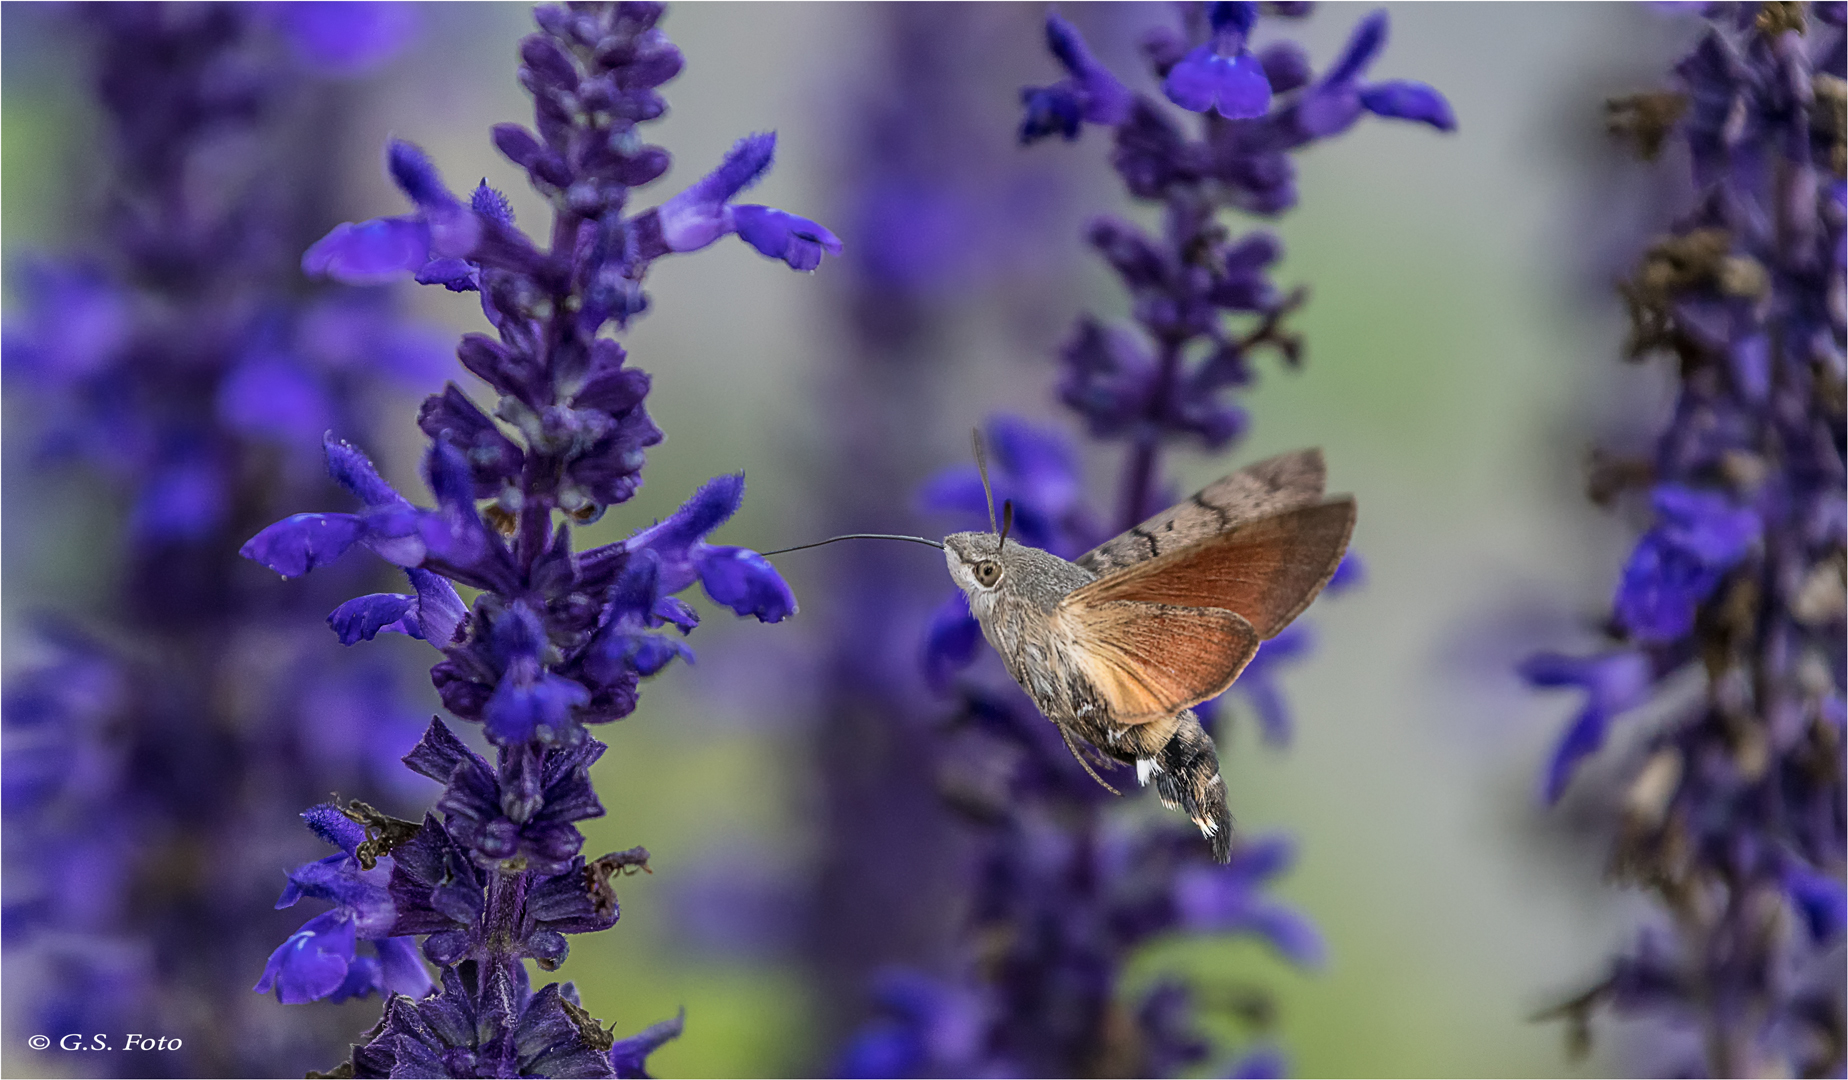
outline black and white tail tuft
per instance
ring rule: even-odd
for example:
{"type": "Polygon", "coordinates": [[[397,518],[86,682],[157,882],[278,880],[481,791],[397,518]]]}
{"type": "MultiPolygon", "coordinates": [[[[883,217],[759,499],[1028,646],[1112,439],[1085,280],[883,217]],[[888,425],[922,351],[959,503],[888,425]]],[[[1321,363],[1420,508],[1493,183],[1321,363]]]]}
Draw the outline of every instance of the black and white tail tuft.
{"type": "Polygon", "coordinates": [[[1152,778],[1159,798],[1165,807],[1182,810],[1193,820],[1209,843],[1216,860],[1221,863],[1229,862],[1233,828],[1214,744],[1190,710],[1182,715],[1182,723],[1155,759],[1138,761],[1138,777],[1145,782],[1152,778]]]}

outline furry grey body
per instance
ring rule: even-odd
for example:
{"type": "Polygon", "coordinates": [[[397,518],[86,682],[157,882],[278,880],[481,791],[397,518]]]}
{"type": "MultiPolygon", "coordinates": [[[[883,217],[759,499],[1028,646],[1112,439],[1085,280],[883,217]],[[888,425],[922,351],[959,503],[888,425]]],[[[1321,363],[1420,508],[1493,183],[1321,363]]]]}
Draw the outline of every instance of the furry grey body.
{"type": "Polygon", "coordinates": [[[1069,593],[1097,579],[1098,574],[1043,550],[1000,539],[993,532],[964,532],[945,537],[945,554],[952,576],[968,597],[973,615],[1008,669],[1046,717],[1061,728],[1075,756],[1080,753],[1072,737],[1085,741],[1108,758],[1136,766],[1139,783],[1154,782],[1163,805],[1185,811],[1211,843],[1215,856],[1223,862],[1229,855],[1231,823],[1214,745],[1191,708],[1147,723],[1122,723],[1084,673],[1074,654],[1079,646],[1068,631],[1059,606],[1069,593]],[[975,571],[983,562],[999,563],[1002,576],[986,586],[975,571]]]}

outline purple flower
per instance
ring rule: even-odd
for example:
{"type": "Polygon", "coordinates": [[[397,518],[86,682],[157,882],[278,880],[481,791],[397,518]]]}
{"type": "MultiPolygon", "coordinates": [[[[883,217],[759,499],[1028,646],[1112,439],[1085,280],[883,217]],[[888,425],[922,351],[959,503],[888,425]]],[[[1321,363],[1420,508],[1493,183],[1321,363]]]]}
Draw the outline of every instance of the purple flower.
{"type": "MultiPolygon", "coordinates": [[[[1022,542],[1073,557],[1090,545],[1089,522],[1083,504],[1075,448],[1061,434],[1034,426],[1018,417],[999,415],[988,422],[986,443],[992,455],[990,476],[997,505],[1008,500],[1014,503],[1014,536],[1022,542]]],[[[958,525],[987,528],[989,511],[979,474],[973,464],[949,467],[927,481],[918,496],[922,509],[956,515],[958,525]]]]}
{"type": "Polygon", "coordinates": [[[732,516],[743,499],[743,474],[714,478],[700,488],[690,500],[665,521],[639,533],[621,546],[628,552],[651,552],[659,562],[659,592],[676,594],[697,579],[714,601],[733,609],[737,615],[754,615],[761,622],[775,623],[795,613],[795,598],[774,568],[760,554],[741,548],[716,546],[705,543],[703,538],[732,516]]]}
{"type": "Polygon", "coordinates": [[[1440,93],[1422,83],[1399,81],[1362,85],[1360,79],[1382,51],[1386,41],[1388,21],[1385,11],[1375,11],[1358,24],[1342,53],[1320,79],[1310,86],[1294,106],[1293,126],[1301,138],[1321,138],[1347,129],[1363,111],[1387,118],[1419,121],[1442,131],[1455,130],[1454,112],[1440,93]]]}
{"type": "Polygon", "coordinates": [[[375,69],[401,50],[416,29],[416,17],[410,4],[394,2],[325,3],[323,2],[287,2],[270,5],[296,60],[315,70],[332,75],[358,75],[375,69]]]}
{"type": "Polygon", "coordinates": [[[1612,124],[1652,160],[1672,141],[1687,151],[1659,159],[1689,173],[1674,185],[1695,195],[1620,288],[1632,320],[1628,359],[1668,357],[1677,399],[1644,468],[1593,485],[1614,498],[1646,486],[1655,517],[1620,571],[1608,632],[1625,647],[1593,658],[1534,657],[1523,670],[1538,685],[1582,685],[1589,694],[1546,767],[1544,793],[1556,800],[1578,763],[1601,748],[1611,719],[1626,710],[1648,711],[1651,724],[1598,779],[1614,786],[1585,805],[1610,808],[1611,867],[1672,915],[1613,960],[1606,977],[1556,1010],[1582,1039],[1598,1007],[1700,1033],[1705,1062],[1670,1060],[1653,1068],[1736,1076],[1774,1068],[1819,1075],[1843,1069],[1839,1018],[1845,994],[1838,945],[1844,910],[1841,864],[1848,796],[1840,769],[1816,770],[1812,762],[1839,756],[1844,677],[1840,555],[1843,538],[1843,416],[1835,383],[1813,376],[1817,364],[1840,366],[1844,327],[1841,201],[1817,179],[1822,169],[1840,170],[1840,140],[1817,125],[1826,86],[1838,93],[1844,43],[1838,8],[1707,8],[1702,38],[1675,68],[1671,88],[1610,103],[1612,124]],[[1766,918],[1806,932],[1763,933],[1766,918]]]}
{"type": "MultiPolygon", "coordinates": [[[[1179,930],[1257,935],[1295,964],[1320,964],[1326,949],[1310,921],[1264,894],[1290,860],[1282,838],[1243,844],[1222,867],[1189,825],[1168,820],[1120,822],[1104,814],[1111,795],[1090,779],[1058,733],[1014,685],[991,686],[981,671],[963,672],[981,649],[980,628],[959,596],[932,614],[921,652],[926,683],[956,701],[956,712],[937,741],[939,784],[948,804],[972,822],[980,839],[967,933],[984,960],[947,978],[908,977],[885,984],[879,1016],[857,1033],[839,1067],[845,1075],[1079,1075],[1110,1068],[1161,1076],[1198,1066],[1214,1055],[1191,981],[1167,976],[1125,1000],[1119,979],[1126,959],[1143,941],[1179,930]],[[1099,1030],[1124,1030],[1122,1058],[1100,1058],[1099,1030]]],[[[1218,3],[1188,22],[1196,37],[1157,34],[1145,50],[1171,96],[1199,111],[1215,110],[1191,140],[1157,101],[1133,97],[1096,63],[1068,24],[1048,18],[1050,45],[1070,77],[1053,87],[1027,89],[1023,143],[1057,132],[1073,139],[1086,121],[1115,127],[1113,163],[1133,196],[1158,201],[1163,224],[1151,232],[1116,217],[1093,221],[1086,235],[1130,295],[1133,329],[1084,317],[1063,350],[1058,397],[1084,420],[1091,437],[1127,442],[1125,480],[1106,527],[1088,511],[1074,446],[1064,437],[1009,417],[988,424],[994,497],[1011,505],[1014,537],[1069,559],[1145,519],[1169,497],[1159,471],[1164,449],[1182,439],[1220,449],[1243,434],[1247,416],[1234,395],[1257,378],[1255,361],[1268,352],[1292,366],[1300,362],[1301,342],[1283,323],[1304,296],[1271,283],[1282,245],[1266,230],[1235,235],[1218,216],[1226,208],[1274,214],[1293,201],[1287,152],[1311,140],[1291,127],[1310,78],[1299,48],[1279,44],[1254,57],[1245,46],[1257,6],[1218,3]],[[1272,93],[1295,95],[1273,109],[1272,93]]],[[[1308,650],[1306,628],[1269,641],[1240,681],[1270,739],[1281,741],[1289,721],[1275,679],[1277,668],[1308,650]]],[[[919,506],[986,529],[991,510],[975,468],[960,465],[933,476],[919,492],[919,506]]],[[[1275,1051],[1258,1050],[1248,1060],[1256,1073],[1280,1067],[1275,1051]]],[[[1343,87],[1353,84],[1369,56],[1333,73],[1343,87]]]]}
{"type": "Polygon", "coordinates": [[[1075,27],[1055,14],[1047,14],[1046,29],[1048,48],[1067,73],[1067,77],[1052,86],[1023,88],[1020,96],[1027,110],[1019,132],[1020,143],[1027,144],[1056,133],[1068,140],[1076,139],[1083,122],[1110,125],[1120,123],[1128,111],[1132,98],[1130,91],[1093,56],[1075,27]]]}
{"type": "Polygon", "coordinates": [[[1693,626],[1696,607],[1715,590],[1725,572],[1742,560],[1763,529],[1757,512],[1737,507],[1723,494],[1664,484],[1654,491],[1654,503],[1661,524],[1642,539],[1624,570],[1615,605],[1618,619],[1642,641],[1672,640],[1686,633],[1693,626]]]}
{"type": "Polygon", "coordinates": [[[1320,967],[1325,960],[1326,947],[1311,922],[1295,911],[1262,897],[1256,888],[1287,869],[1294,860],[1294,846],[1286,837],[1274,836],[1245,843],[1228,866],[1216,867],[1196,865],[1185,868],[1173,883],[1180,925],[1194,931],[1243,931],[1262,937],[1283,956],[1303,967],[1320,967]]]}
{"type": "Polygon", "coordinates": [[[1523,663],[1520,674],[1531,684],[1540,687],[1575,686],[1587,691],[1585,705],[1557,747],[1546,774],[1544,793],[1548,802],[1558,801],[1580,760],[1602,747],[1612,718],[1649,700],[1653,675],[1648,658],[1637,652],[1618,652],[1584,658],[1547,654],[1536,655],[1523,663]]]}
{"type": "Polygon", "coordinates": [[[1194,48],[1169,70],[1162,87],[1169,100],[1192,112],[1206,112],[1211,108],[1227,119],[1240,119],[1265,115],[1270,106],[1272,90],[1264,65],[1247,51],[1246,40],[1257,14],[1255,4],[1222,1],[1211,4],[1212,41],[1194,48]]]}
{"type": "MultiPolygon", "coordinates": [[[[6,951],[13,968],[41,970],[25,1023],[59,1031],[181,1030],[206,1013],[222,1036],[163,1053],[164,1069],[190,1075],[278,1075],[304,1047],[344,1045],[351,1033],[331,1010],[299,1013],[279,1039],[273,1009],[246,1008],[252,950],[278,944],[268,885],[250,866],[298,858],[303,841],[289,815],[333,789],[404,793],[380,772],[396,747],[405,706],[388,669],[327,653],[313,626],[277,619],[298,606],[333,608],[358,582],[327,576],[294,588],[285,604],[233,556],[250,519],[278,517],[312,496],[319,439],[330,428],[370,440],[372,417],[393,413],[398,391],[428,388],[429,338],[379,292],[302,287],[292,232],[326,202],[300,148],[342,141],[344,119],[316,78],[378,64],[404,42],[409,9],[355,5],[73,7],[56,25],[78,49],[101,135],[78,183],[84,254],[20,258],[4,348],[13,458],[20,468],[63,470],[35,499],[62,489],[81,504],[115,506],[79,538],[58,535],[69,515],[48,503],[28,515],[37,546],[78,543],[99,586],[84,606],[94,639],[43,620],[19,656],[45,655],[7,674],[4,780],[7,826],[6,951]],[[179,860],[157,852],[163,843],[196,854],[179,860]]],[[[377,934],[376,884],[341,855],[293,871],[287,903],[308,895],[328,906],[271,958],[262,987],[292,1001],[428,989],[412,944],[377,934]]],[[[301,537],[291,558],[302,571],[348,545],[346,522],[331,521],[301,537]]],[[[120,1076],[147,1067],[128,1050],[93,1053],[91,1071],[120,1076]]]]}
{"type": "Polygon", "coordinates": [[[297,1001],[376,983],[350,945],[382,924],[389,936],[423,935],[423,955],[442,968],[440,991],[418,1003],[397,996],[347,1065],[357,1075],[643,1076],[647,1052],[679,1032],[678,1020],[618,1043],[580,1007],[569,985],[530,988],[525,960],[551,971],[568,953],[567,935],[607,930],[619,915],[612,878],[647,865],[643,848],[585,860],[579,822],[605,813],[587,771],[606,748],[585,730],[634,711],[639,682],[690,651],[679,639],[700,621],[678,594],[697,581],[716,602],[766,623],[788,618],[797,607],[788,586],[761,554],[706,541],[737,509],[745,493],[741,474],[708,482],[674,515],[620,543],[576,551],[571,532],[634,496],[649,447],[663,438],[643,406],[652,383],[611,337],[648,307],[640,285],[653,258],[698,249],[733,231],[762,253],[808,271],[841,245],[825,228],[780,211],[731,201],[770,168],[774,135],[744,138],[713,173],[653,210],[629,214],[630,191],[667,171],[667,152],[641,143],[634,128],[665,109],[654,89],[679,71],[682,57],[655,27],[659,5],[587,3],[535,11],[541,31],[521,42],[521,81],[535,99],[535,126],[496,125],[493,144],[524,170],[555,212],[545,250],[517,228],[506,197],[483,183],[464,201],[449,191],[424,153],[402,140],[391,143],[387,167],[415,213],[336,228],[303,257],[307,270],[350,282],[414,273],[420,282],[476,293],[494,334],[465,335],[456,355],[499,399],[485,408],[453,382],[426,399],[416,421],[430,442],[422,465],[434,506],[416,506],[388,485],[359,451],[327,435],[329,472],[362,504],[356,512],[296,514],[257,533],[241,553],[289,578],[363,547],[407,572],[414,592],[363,595],[336,608],[328,622],[348,645],[390,630],[426,640],[445,654],[430,677],[450,713],[482,724],[493,761],[471,750],[437,719],[403,763],[444,788],[424,821],[367,825],[395,845],[387,886],[335,859],[319,870],[341,915],[308,926],[279,951],[264,979],[297,1001]],[[454,584],[479,590],[465,607],[454,584]]]}
{"type": "Polygon", "coordinates": [[[337,1002],[375,992],[420,997],[432,991],[433,983],[416,956],[414,943],[409,938],[392,936],[396,918],[386,883],[392,871],[383,865],[363,871],[356,855],[366,831],[328,803],[302,814],[317,836],[342,848],[342,852],[291,870],[288,884],[275,906],[286,909],[305,897],[332,902],[335,907],[311,919],[273,952],[255,989],[259,993],[274,991],[282,1003],[301,1003],[328,998],[337,1002]],[[357,941],[366,940],[375,948],[377,958],[357,956],[357,941]]]}
{"type": "Polygon", "coordinates": [[[683,1034],[685,1015],[683,1010],[676,1018],[659,1022],[632,1036],[618,1040],[608,1049],[608,1056],[615,1075],[620,1080],[648,1080],[650,1075],[646,1069],[647,1058],[652,1052],[683,1034]]]}
{"type": "Polygon", "coordinates": [[[839,256],[843,245],[831,232],[812,221],[764,206],[732,206],[731,200],[767,173],[774,157],[775,133],[762,133],[740,140],[713,172],[657,208],[654,226],[666,251],[689,252],[703,248],[733,232],[766,257],[782,260],[794,269],[812,271],[820,264],[822,251],[839,256]]]}

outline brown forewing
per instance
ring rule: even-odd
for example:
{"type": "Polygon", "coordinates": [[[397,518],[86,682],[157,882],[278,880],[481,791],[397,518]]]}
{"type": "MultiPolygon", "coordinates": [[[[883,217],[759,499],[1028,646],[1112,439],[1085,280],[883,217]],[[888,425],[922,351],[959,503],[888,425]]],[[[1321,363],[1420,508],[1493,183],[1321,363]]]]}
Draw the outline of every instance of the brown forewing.
{"type": "Polygon", "coordinates": [[[1142,724],[1166,717],[1221,693],[1232,684],[1257,649],[1261,638],[1245,619],[1231,611],[1205,607],[1187,607],[1119,600],[1093,603],[1073,602],[1074,594],[1062,602],[1058,615],[1081,673],[1111,710],[1111,719],[1124,724],[1142,724]]]}
{"type": "Polygon", "coordinates": [[[1123,569],[1073,591],[1065,600],[1066,605],[1100,604],[1117,601],[1223,609],[1243,615],[1263,641],[1272,637],[1305,609],[1331,577],[1347,547],[1355,519],[1355,502],[1349,495],[1313,506],[1292,509],[1259,519],[1123,569]]]}
{"type": "Polygon", "coordinates": [[[1223,478],[1080,557],[1075,562],[1100,576],[1181,548],[1256,519],[1321,501],[1326,470],[1320,449],[1308,449],[1266,459],[1223,478]]]}

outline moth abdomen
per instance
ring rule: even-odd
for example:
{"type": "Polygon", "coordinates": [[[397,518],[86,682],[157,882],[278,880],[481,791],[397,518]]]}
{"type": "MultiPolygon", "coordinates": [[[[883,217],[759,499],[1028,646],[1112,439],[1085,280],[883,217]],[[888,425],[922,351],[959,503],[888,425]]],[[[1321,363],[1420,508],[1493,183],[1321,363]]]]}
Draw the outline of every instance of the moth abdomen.
{"type": "Polygon", "coordinates": [[[1137,760],[1138,778],[1145,783],[1153,781],[1157,795],[1166,807],[1181,810],[1191,818],[1207,840],[1217,862],[1229,862],[1233,828],[1214,743],[1190,709],[1180,714],[1179,723],[1166,743],[1153,758],[1137,760]]]}

